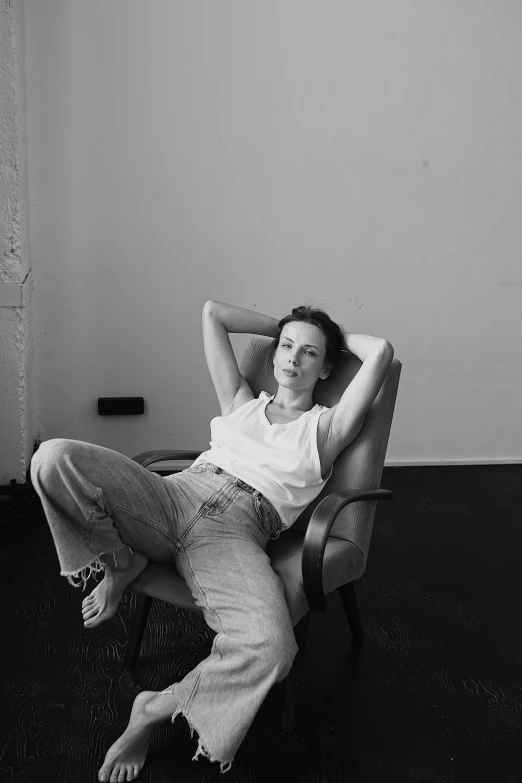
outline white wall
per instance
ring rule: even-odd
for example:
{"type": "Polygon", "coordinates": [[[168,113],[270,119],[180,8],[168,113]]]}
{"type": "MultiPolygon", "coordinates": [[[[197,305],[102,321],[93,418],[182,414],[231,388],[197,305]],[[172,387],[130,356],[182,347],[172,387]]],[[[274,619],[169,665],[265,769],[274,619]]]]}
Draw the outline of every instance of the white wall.
{"type": "Polygon", "coordinates": [[[202,352],[200,312],[205,299],[216,298],[280,316],[311,298],[349,329],[389,338],[404,366],[387,462],[521,461],[520,406],[522,383],[520,344],[522,220],[522,52],[520,45],[522,5],[515,0],[340,0],[190,1],[158,0],[26,0],[29,162],[34,295],[37,414],[41,438],[60,436],[94,441],[131,455],[153,447],[206,448],[209,419],[218,412],[202,352]],[[138,418],[107,419],[95,416],[97,396],[144,395],[148,413],[138,418]]]}

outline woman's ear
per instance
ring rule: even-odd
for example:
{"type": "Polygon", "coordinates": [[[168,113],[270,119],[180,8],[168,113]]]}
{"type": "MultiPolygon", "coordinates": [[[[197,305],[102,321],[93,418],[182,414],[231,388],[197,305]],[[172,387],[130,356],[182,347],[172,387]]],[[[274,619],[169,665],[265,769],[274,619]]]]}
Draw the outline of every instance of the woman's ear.
{"type": "Polygon", "coordinates": [[[332,367],[329,365],[325,365],[325,367],[322,372],[319,378],[324,380],[328,378],[331,373],[332,367]]]}

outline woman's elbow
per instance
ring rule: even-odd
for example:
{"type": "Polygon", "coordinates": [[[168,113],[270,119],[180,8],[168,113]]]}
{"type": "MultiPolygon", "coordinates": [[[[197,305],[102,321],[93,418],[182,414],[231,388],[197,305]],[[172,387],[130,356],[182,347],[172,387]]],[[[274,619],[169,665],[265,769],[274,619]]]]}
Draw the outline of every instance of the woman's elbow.
{"type": "Polygon", "coordinates": [[[394,353],[394,348],[393,346],[388,340],[384,339],[383,342],[383,348],[386,353],[389,354],[390,358],[393,359],[394,353]]]}
{"type": "Polygon", "coordinates": [[[220,303],[215,300],[210,299],[205,302],[203,307],[202,314],[203,318],[207,318],[214,317],[218,314],[219,308],[220,303]]]}
{"type": "Polygon", "coordinates": [[[387,340],[383,338],[381,345],[378,350],[378,354],[388,365],[392,362],[394,355],[394,349],[392,344],[387,340]]]}

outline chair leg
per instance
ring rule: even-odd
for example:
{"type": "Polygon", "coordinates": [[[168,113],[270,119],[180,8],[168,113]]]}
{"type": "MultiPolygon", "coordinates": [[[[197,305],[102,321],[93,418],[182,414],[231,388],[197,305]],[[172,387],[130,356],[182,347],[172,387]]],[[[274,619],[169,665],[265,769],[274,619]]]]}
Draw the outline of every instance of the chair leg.
{"type": "Polygon", "coordinates": [[[354,642],[360,646],[364,640],[364,629],[353,583],[349,583],[338,588],[340,594],[347,619],[351,630],[354,642]]]}
{"type": "Polygon", "coordinates": [[[301,678],[306,652],[306,647],[308,636],[309,621],[310,613],[307,613],[299,622],[295,627],[294,631],[299,650],[294,660],[292,668],[286,679],[285,689],[282,728],[284,732],[292,733],[295,728],[295,709],[297,694],[301,682],[301,678]]]}
{"type": "Polygon", "coordinates": [[[129,671],[135,671],[140,652],[142,640],[147,622],[148,616],[152,603],[152,598],[141,593],[138,593],[136,607],[131,627],[124,665],[129,671]]]}

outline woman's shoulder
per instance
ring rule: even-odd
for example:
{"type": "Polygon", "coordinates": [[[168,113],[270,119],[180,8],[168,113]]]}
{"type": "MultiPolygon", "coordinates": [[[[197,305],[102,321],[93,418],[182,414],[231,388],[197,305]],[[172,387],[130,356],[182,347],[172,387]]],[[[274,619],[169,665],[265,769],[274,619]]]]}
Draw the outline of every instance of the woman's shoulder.
{"type": "Polygon", "coordinates": [[[236,399],[235,404],[232,411],[225,415],[224,418],[242,413],[247,413],[251,408],[255,408],[260,405],[263,405],[267,400],[272,399],[274,395],[271,395],[264,391],[261,391],[258,397],[252,396],[248,396],[247,399],[236,399]]]}
{"type": "Polygon", "coordinates": [[[318,413],[318,415],[331,410],[331,407],[323,405],[316,403],[312,409],[317,415],[318,413]]]}

